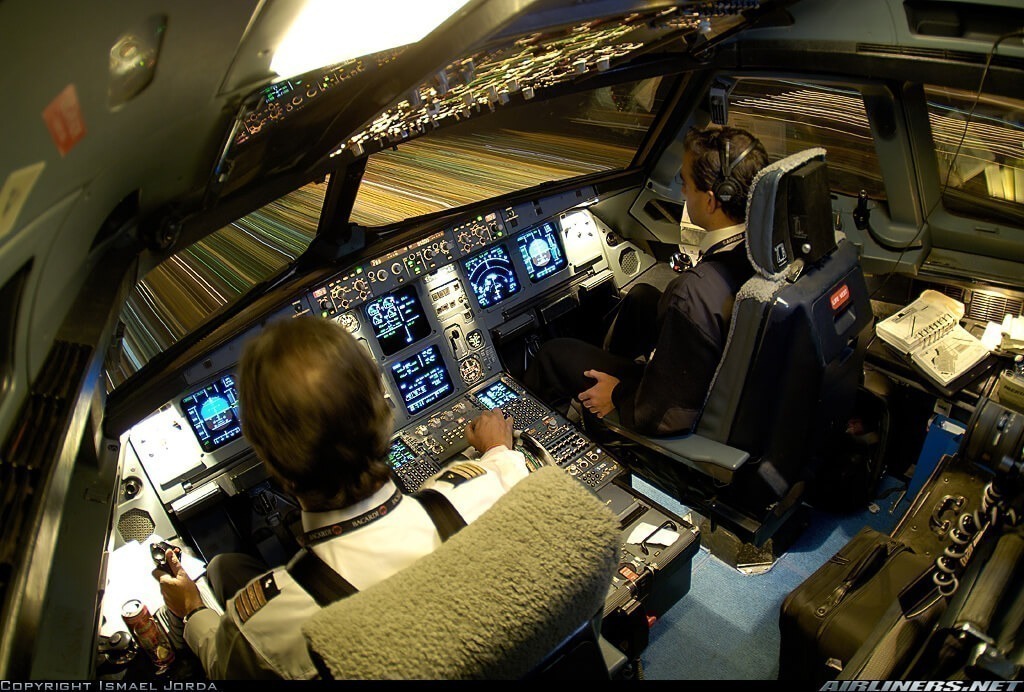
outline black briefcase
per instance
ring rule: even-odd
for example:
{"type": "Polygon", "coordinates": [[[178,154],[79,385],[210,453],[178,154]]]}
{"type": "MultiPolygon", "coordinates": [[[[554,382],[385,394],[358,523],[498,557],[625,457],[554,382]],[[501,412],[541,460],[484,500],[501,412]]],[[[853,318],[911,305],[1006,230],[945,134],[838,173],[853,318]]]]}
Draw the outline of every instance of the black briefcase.
{"type": "Polygon", "coordinates": [[[905,588],[930,569],[932,562],[927,556],[917,555],[904,543],[866,526],[838,552],[785,598],[780,615],[780,662],[779,679],[821,682],[833,679],[869,636],[882,616],[905,588]]]}

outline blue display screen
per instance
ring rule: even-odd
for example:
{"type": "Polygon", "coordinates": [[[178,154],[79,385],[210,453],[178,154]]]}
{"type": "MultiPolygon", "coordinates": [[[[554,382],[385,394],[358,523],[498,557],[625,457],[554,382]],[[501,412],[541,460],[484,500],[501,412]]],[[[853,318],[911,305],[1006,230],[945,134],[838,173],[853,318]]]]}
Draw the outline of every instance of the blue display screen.
{"type": "Polygon", "coordinates": [[[188,421],[202,449],[206,452],[211,452],[241,435],[241,424],[239,419],[237,391],[233,375],[227,374],[211,384],[184,397],[180,403],[181,409],[188,421]]]}
{"type": "Polygon", "coordinates": [[[454,387],[437,345],[431,345],[411,357],[391,365],[394,381],[409,413],[414,414],[453,393],[454,387]]]}
{"type": "Polygon", "coordinates": [[[408,286],[385,295],[372,301],[365,306],[364,310],[384,355],[389,356],[418,341],[430,334],[431,329],[417,294],[415,286],[408,286]]]}
{"type": "Polygon", "coordinates": [[[521,286],[512,264],[511,258],[503,245],[495,245],[465,260],[463,264],[472,289],[481,308],[487,308],[503,301],[520,291],[521,286]]]}
{"type": "Polygon", "coordinates": [[[560,238],[560,233],[555,223],[548,221],[517,236],[516,245],[526,267],[531,282],[535,283],[567,267],[567,262],[560,238]]]}
{"type": "Polygon", "coordinates": [[[488,409],[501,408],[520,396],[503,382],[497,381],[474,395],[478,401],[488,409]]]}

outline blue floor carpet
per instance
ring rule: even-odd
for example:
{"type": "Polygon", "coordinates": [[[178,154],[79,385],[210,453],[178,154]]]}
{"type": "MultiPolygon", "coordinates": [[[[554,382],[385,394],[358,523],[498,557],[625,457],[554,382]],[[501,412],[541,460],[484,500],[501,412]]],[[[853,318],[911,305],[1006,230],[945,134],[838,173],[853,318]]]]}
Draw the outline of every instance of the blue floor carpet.
{"type": "MultiPolygon", "coordinates": [[[[893,492],[902,482],[888,477],[879,489],[879,499],[860,512],[840,516],[812,510],[810,526],[768,572],[749,576],[725,564],[702,547],[693,560],[691,590],[653,625],[649,645],[641,657],[647,680],[773,680],[777,678],[779,642],[778,618],[784,598],[843,546],[866,524],[886,534],[893,529],[910,502],[893,492]]],[[[685,516],[690,510],[634,476],[634,486],[668,509],[685,516]]]]}

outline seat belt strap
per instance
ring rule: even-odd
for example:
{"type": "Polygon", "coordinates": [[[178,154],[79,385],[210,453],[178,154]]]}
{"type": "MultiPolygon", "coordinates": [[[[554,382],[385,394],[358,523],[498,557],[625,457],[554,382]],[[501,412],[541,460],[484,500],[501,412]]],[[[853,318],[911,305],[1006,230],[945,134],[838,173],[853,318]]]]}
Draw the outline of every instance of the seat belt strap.
{"type": "Polygon", "coordinates": [[[447,541],[450,537],[467,525],[464,519],[455,508],[447,497],[435,489],[425,489],[411,496],[422,505],[434,524],[443,542],[447,541]]]}
{"type": "MultiPolygon", "coordinates": [[[[358,592],[357,588],[328,565],[308,547],[299,551],[286,567],[287,572],[299,585],[311,595],[320,607],[325,607],[335,602],[358,592]]],[[[442,493],[428,488],[412,496],[419,501],[435,526],[443,543],[465,526],[466,522],[447,498],[442,493]]]]}
{"type": "Polygon", "coordinates": [[[286,567],[287,572],[299,585],[311,595],[320,607],[325,607],[341,599],[358,592],[356,587],[330,567],[308,547],[299,551],[286,567]]]}

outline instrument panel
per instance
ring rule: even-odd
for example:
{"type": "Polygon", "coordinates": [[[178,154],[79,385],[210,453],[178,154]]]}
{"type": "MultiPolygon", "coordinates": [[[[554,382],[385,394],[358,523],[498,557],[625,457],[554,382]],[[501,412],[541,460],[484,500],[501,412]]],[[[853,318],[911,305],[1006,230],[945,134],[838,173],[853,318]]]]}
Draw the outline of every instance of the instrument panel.
{"type": "MultiPolygon", "coordinates": [[[[306,295],[316,315],[335,320],[360,341],[379,364],[398,427],[500,371],[500,365],[489,332],[506,320],[506,313],[572,277],[579,268],[571,262],[567,242],[596,246],[574,255],[592,258],[601,254],[599,239],[594,235],[581,236],[563,229],[558,216],[541,216],[544,204],[538,202],[477,215],[351,267],[314,288],[306,295]],[[424,371],[424,379],[413,373],[428,357],[434,365],[424,371]]],[[[579,195],[552,200],[557,213],[579,203],[579,195]]]]}
{"type": "MultiPolygon", "coordinates": [[[[479,215],[348,267],[297,297],[281,317],[312,314],[337,322],[363,346],[378,365],[387,400],[412,459],[400,445],[392,450],[392,463],[418,476],[447,459],[439,450],[464,450],[464,424],[484,408],[500,408],[531,425],[552,412],[517,390],[493,387],[480,394],[480,388],[504,376],[492,332],[537,301],[581,271],[591,272],[604,250],[599,235],[570,232],[583,209],[565,213],[587,198],[585,189],[479,215]],[[586,263],[576,264],[573,257],[587,257],[586,263]]],[[[241,491],[261,474],[248,442],[242,437],[234,375],[242,344],[234,343],[209,355],[188,379],[189,388],[129,431],[130,444],[154,485],[161,503],[175,513],[216,484],[222,492],[241,491]]],[[[559,461],[584,454],[591,445],[569,435],[570,425],[562,420],[556,441],[543,425],[533,433],[556,444],[559,461]]]]}

